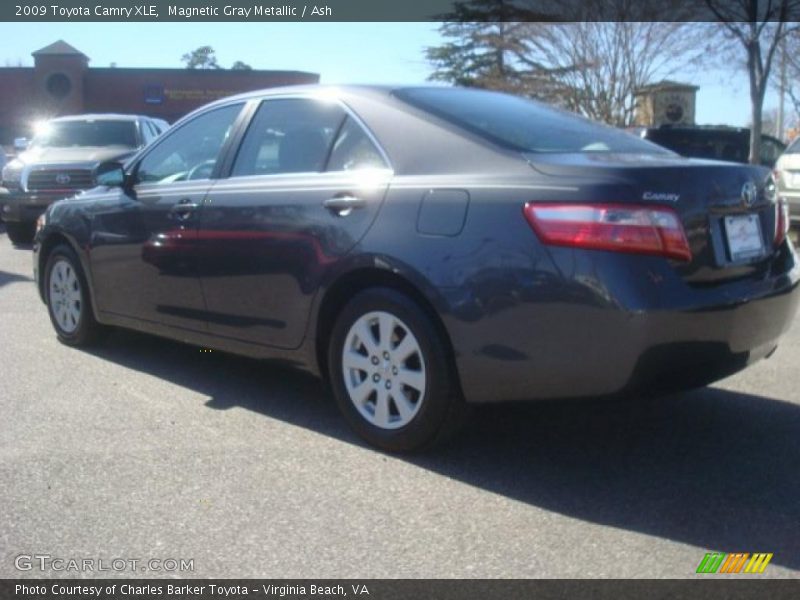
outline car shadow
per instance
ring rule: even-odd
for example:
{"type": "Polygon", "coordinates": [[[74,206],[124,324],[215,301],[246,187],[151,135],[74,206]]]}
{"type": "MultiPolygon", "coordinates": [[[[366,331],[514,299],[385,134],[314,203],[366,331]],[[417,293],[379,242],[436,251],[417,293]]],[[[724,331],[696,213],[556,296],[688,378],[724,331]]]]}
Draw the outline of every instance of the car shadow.
{"type": "Polygon", "coordinates": [[[14,273],[12,273],[0,270],[0,288],[8,284],[18,282],[30,282],[34,280],[30,277],[24,276],[14,273]]]}
{"type": "MultiPolygon", "coordinates": [[[[716,388],[707,388],[656,400],[566,401],[479,408],[463,432],[448,444],[425,454],[404,457],[410,464],[563,515],[725,552],[773,552],[773,563],[800,570],[800,407],[783,401],[716,388]]],[[[104,343],[90,352],[96,356],[161,378],[208,396],[207,406],[220,411],[237,406],[368,449],[345,425],[320,380],[289,368],[200,349],[116,329],[104,343]]]]}

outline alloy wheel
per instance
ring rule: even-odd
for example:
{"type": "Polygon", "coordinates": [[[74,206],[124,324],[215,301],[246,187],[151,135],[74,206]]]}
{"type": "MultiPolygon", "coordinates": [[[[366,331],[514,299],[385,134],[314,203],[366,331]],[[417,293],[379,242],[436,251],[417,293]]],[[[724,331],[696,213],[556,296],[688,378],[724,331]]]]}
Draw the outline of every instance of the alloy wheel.
{"type": "Polygon", "coordinates": [[[347,333],[342,354],[342,367],[346,389],[350,399],[361,415],[371,424],[382,429],[397,429],[408,425],[418,412],[425,398],[426,382],[425,360],[420,344],[408,326],[393,314],[383,311],[375,311],[363,315],[354,322],[347,333]]]}
{"type": "Polygon", "coordinates": [[[80,323],[83,304],[80,284],[77,273],[68,260],[59,258],[52,266],[49,282],[49,296],[50,308],[57,324],[65,333],[70,334],[76,331],[80,323]]]}

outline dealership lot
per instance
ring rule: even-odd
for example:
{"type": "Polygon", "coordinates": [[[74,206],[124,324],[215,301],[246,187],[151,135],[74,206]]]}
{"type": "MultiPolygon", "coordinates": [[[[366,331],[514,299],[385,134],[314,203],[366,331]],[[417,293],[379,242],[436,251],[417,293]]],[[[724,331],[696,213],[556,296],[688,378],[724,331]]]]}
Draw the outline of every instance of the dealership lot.
{"type": "Polygon", "coordinates": [[[463,434],[447,446],[427,455],[402,458],[384,455],[364,446],[347,427],[319,381],[295,371],[119,330],[90,352],[59,345],[31,280],[30,249],[14,248],[0,231],[0,359],[3,418],[0,437],[0,577],[43,576],[36,568],[21,572],[14,567],[16,556],[42,554],[65,559],[193,559],[193,573],[136,572],[140,575],[228,577],[691,577],[706,551],[775,553],[764,576],[797,576],[800,572],[800,375],[800,326],[796,323],[773,358],[707,389],[655,401],[553,403],[481,409],[463,434]]]}

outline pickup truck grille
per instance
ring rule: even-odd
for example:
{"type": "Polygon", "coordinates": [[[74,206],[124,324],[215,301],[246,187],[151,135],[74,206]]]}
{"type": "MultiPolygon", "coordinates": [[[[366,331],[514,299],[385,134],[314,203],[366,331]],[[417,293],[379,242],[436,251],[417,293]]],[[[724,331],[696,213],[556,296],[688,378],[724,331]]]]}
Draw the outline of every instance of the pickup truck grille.
{"type": "Polygon", "coordinates": [[[35,192],[85,190],[94,186],[94,179],[92,171],[88,169],[68,169],[48,168],[46,169],[36,169],[31,171],[28,176],[27,185],[27,190],[35,192]]]}

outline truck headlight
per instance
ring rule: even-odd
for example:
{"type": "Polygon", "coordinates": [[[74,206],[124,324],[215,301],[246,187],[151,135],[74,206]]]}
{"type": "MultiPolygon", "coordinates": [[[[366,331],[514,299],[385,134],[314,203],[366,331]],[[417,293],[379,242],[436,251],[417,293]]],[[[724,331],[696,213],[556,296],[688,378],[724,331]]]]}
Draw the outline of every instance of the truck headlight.
{"type": "Polygon", "coordinates": [[[10,184],[19,185],[21,180],[23,167],[19,162],[15,160],[7,164],[2,170],[1,178],[2,180],[2,184],[10,184]]]}

